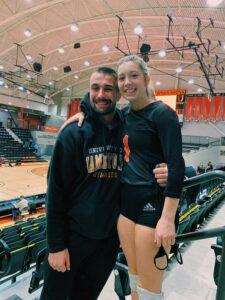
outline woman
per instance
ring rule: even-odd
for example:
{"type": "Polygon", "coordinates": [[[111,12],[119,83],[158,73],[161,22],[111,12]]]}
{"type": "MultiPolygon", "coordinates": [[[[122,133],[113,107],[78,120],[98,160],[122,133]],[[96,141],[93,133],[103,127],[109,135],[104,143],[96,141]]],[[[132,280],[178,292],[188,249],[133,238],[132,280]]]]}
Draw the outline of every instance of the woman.
{"type": "MultiPolygon", "coordinates": [[[[160,101],[156,100],[153,92],[149,87],[150,79],[146,63],[139,56],[131,55],[121,59],[118,64],[118,86],[122,97],[130,102],[130,109],[125,117],[124,133],[123,137],[125,157],[121,181],[122,185],[121,213],[118,220],[118,232],[122,248],[127,259],[132,296],[132,300],[156,300],[163,299],[162,289],[163,271],[158,269],[154,263],[154,258],[161,246],[168,254],[175,241],[175,228],[178,221],[177,209],[184,176],[184,163],[182,155],[182,146],[180,126],[175,112],[160,101]],[[168,180],[164,193],[156,184],[153,173],[154,167],[161,161],[168,163],[168,180]]],[[[161,268],[165,263],[166,255],[158,259],[157,265],[161,268]]]]}

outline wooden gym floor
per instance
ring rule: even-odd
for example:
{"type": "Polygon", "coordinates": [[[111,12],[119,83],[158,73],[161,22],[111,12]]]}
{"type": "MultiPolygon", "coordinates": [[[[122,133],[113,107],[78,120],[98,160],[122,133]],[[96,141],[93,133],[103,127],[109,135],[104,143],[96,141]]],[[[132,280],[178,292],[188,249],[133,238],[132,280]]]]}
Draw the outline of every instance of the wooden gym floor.
{"type": "Polygon", "coordinates": [[[35,163],[29,164],[19,166],[9,167],[4,166],[0,167],[0,201],[13,199],[17,198],[21,195],[27,196],[44,193],[46,192],[47,183],[46,180],[49,163],[35,163]]]}

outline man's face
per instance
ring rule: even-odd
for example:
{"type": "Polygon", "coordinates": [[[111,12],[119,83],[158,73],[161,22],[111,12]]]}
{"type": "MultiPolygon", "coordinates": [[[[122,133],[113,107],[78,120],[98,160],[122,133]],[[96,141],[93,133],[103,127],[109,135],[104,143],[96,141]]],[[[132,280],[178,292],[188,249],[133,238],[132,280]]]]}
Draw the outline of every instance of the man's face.
{"type": "Polygon", "coordinates": [[[96,112],[102,115],[107,115],[115,111],[116,102],[118,101],[118,94],[116,89],[116,85],[115,78],[111,75],[95,72],[91,75],[90,82],[90,101],[91,105],[95,112],[96,112]]]}

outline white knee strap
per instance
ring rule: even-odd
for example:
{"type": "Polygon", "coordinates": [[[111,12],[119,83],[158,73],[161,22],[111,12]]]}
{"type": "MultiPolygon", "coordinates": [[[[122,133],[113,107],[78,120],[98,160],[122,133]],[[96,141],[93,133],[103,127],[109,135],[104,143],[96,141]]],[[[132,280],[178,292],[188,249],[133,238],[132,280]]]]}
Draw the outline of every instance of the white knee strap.
{"type": "Polygon", "coordinates": [[[129,276],[130,286],[131,290],[137,292],[137,291],[138,275],[130,273],[131,272],[128,272],[129,276]]]}
{"type": "Polygon", "coordinates": [[[163,293],[154,293],[142,288],[138,286],[137,285],[137,290],[139,298],[139,300],[163,300],[163,293]]]}

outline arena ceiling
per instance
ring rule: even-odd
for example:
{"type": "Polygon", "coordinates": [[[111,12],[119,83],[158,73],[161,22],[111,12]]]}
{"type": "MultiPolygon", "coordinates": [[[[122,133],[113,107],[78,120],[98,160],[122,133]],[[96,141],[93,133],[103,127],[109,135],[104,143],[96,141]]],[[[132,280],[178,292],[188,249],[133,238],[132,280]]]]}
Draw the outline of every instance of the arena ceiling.
{"type": "MultiPolygon", "coordinates": [[[[94,69],[101,66],[110,66],[116,68],[116,62],[125,54],[136,54],[144,56],[148,63],[153,84],[156,89],[170,89],[181,88],[193,93],[202,92],[206,93],[224,91],[225,87],[224,73],[225,63],[225,4],[223,0],[218,6],[210,7],[205,0],[186,1],[181,0],[62,0],[0,0],[0,77],[0,84],[6,88],[20,88],[43,96],[47,95],[52,98],[60,93],[67,93],[72,97],[80,97],[87,91],[89,76],[94,69]],[[136,25],[141,25],[143,32],[138,34],[133,33],[136,25]],[[163,48],[167,54],[161,58],[158,53],[163,48]],[[147,44],[144,55],[140,49],[142,44],[147,44]],[[64,53],[59,53],[60,46],[64,50],[64,53]],[[182,67],[182,72],[176,71],[178,67],[182,67]]],[[[215,4],[219,0],[213,0],[215,4]]]]}

